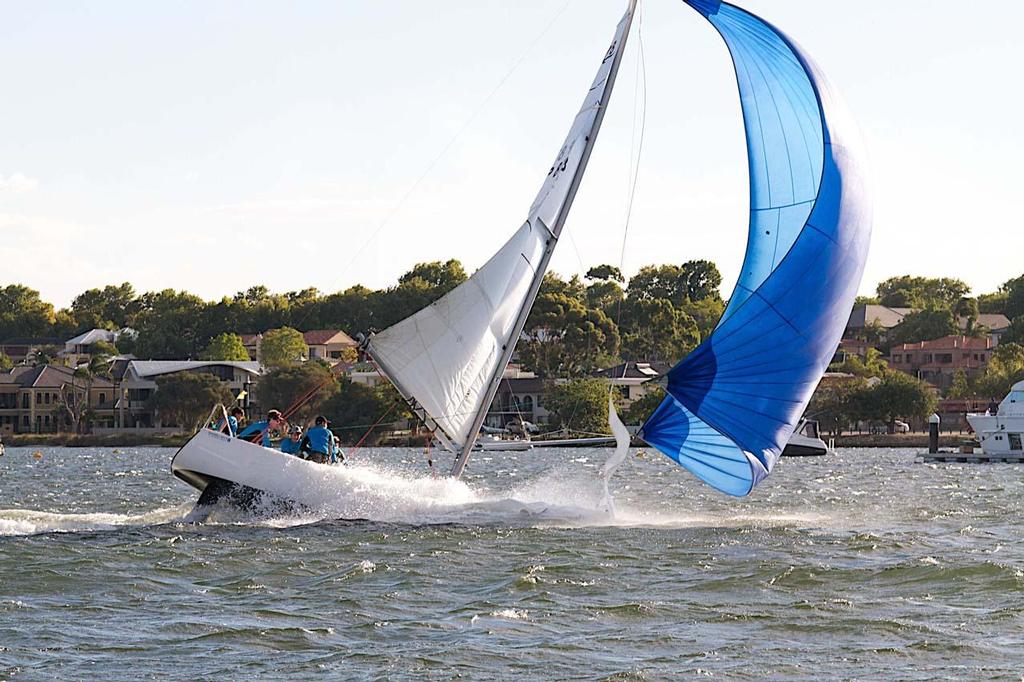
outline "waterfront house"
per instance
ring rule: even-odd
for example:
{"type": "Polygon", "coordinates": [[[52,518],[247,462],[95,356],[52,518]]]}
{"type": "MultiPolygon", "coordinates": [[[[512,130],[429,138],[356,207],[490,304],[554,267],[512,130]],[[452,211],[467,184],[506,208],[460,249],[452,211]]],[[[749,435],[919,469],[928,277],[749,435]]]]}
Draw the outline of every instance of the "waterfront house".
{"type": "Polygon", "coordinates": [[[60,365],[41,365],[34,367],[17,367],[9,372],[0,374],[0,433],[52,433],[73,431],[77,426],[81,431],[93,426],[113,426],[116,395],[114,383],[106,378],[81,376],[71,369],[60,365]]]}
{"type": "MultiPolygon", "coordinates": [[[[303,338],[307,348],[307,356],[311,359],[317,358],[325,361],[333,366],[342,362],[348,350],[357,351],[358,343],[342,330],[311,330],[303,333],[303,338]]],[[[255,334],[243,334],[239,335],[245,348],[251,358],[261,362],[261,346],[264,333],[255,334]]]]}
{"type": "Polygon", "coordinates": [[[258,362],[200,361],[159,361],[121,360],[114,363],[112,372],[115,385],[121,398],[118,402],[116,414],[117,425],[125,429],[150,429],[163,427],[149,406],[149,399],[158,388],[157,380],[162,377],[184,372],[209,374],[224,382],[235,396],[242,396],[241,403],[249,413],[259,408],[253,392],[255,382],[264,370],[258,362]]]}
{"type": "Polygon", "coordinates": [[[31,361],[39,351],[45,348],[63,348],[64,341],[55,337],[17,337],[0,342],[0,353],[8,356],[14,364],[25,364],[31,361]]]}
{"type": "Polygon", "coordinates": [[[984,373],[996,347],[996,342],[987,337],[981,338],[962,336],[948,336],[939,339],[895,346],[890,351],[889,364],[891,368],[911,375],[944,389],[950,386],[957,371],[962,369],[968,378],[977,377],[984,373]]]}
{"type": "Polygon", "coordinates": [[[622,407],[627,408],[632,402],[641,398],[646,395],[652,385],[672,368],[670,364],[655,362],[628,362],[614,367],[594,372],[592,377],[604,379],[617,389],[622,402],[622,407]]]}

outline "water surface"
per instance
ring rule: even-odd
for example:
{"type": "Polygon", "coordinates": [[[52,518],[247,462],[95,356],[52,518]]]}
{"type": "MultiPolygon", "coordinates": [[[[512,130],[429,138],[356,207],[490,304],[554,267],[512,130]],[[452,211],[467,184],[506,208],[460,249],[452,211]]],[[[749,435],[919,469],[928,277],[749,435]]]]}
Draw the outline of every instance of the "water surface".
{"type": "Polygon", "coordinates": [[[720,497],[659,454],[632,455],[613,480],[614,513],[609,508],[596,473],[611,450],[559,450],[476,456],[464,483],[431,478],[419,450],[362,450],[356,466],[333,473],[320,508],[301,518],[256,518],[223,510],[203,525],[186,522],[195,492],[170,476],[168,449],[11,449],[0,461],[0,679],[241,679],[259,675],[274,678],[423,679],[663,679],[676,677],[822,679],[1021,679],[1024,668],[1024,466],[922,465],[906,450],[844,450],[824,459],[786,460],[750,499],[720,497]]]}

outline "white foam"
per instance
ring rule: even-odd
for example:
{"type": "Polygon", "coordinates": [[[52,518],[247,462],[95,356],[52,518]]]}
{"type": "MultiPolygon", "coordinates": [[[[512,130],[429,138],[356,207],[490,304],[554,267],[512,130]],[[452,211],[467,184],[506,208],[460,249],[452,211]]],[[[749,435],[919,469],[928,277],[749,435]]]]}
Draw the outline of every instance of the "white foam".
{"type": "Polygon", "coordinates": [[[135,526],[142,527],[174,522],[184,519],[190,508],[188,505],[181,507],[159,509],[137,515],[127,515],[107,513],[79,513],[65,514],[22,509],[10,509],[0,510],[0,536],[25,535],[52,532],[76,532],[96,530],[108,530],[135,526]]]}

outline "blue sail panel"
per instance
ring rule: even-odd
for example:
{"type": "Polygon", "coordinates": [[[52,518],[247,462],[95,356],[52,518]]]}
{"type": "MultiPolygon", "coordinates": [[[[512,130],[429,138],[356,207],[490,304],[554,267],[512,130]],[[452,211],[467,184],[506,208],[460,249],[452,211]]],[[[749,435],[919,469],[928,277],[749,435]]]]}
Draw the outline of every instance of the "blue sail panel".
{"type": "Polygon", "coordinates": [[[746,495],[772,471],[840,342],[862,275],[871,231],[871,209],[858,161],[857,132],[819,69],[786,36],[763,20],[730,4],[713,0],[686,0],[718,29],[733,56],[746,132],[750,178],[750,215],[747,249],[741,274],[722,320],[706,341],[668,373],[667,397],[642,428],[645,440],[712,486],[730,495],[746,495]]]}

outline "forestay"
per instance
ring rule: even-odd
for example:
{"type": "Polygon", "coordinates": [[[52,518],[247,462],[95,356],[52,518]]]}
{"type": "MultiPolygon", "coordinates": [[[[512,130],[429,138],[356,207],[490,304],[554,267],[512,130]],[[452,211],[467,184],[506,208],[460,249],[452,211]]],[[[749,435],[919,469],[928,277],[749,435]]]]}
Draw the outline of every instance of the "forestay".
{"type": "Polygon", "coordinates": [[[365,349],[425,423],[449,449],[460,453],[453,475],[459,475],[482,424],[534,300],[593,147],[615,79],[637,2],[631,0],[581,109],[524,223],[501,249],[467,281],[425,309],[369,339],[365,349]]]}
{"type": "Polygon", "coordinates": [[[685,0],[717,27],[731,52],[738,81],[747,140],[751,198],[748,244],[742,272],[723,319],[708,339],[668,374],[666,399],[642,428],[645,440],[719,490],[737,496],[746,495],[769,474],[793,432],[841,339],[863,272],[871,231],[870,203],[858,160],[858,134],[821,72],[793,42],[767,22],[735,6],[715,0],[685,0]]]}

